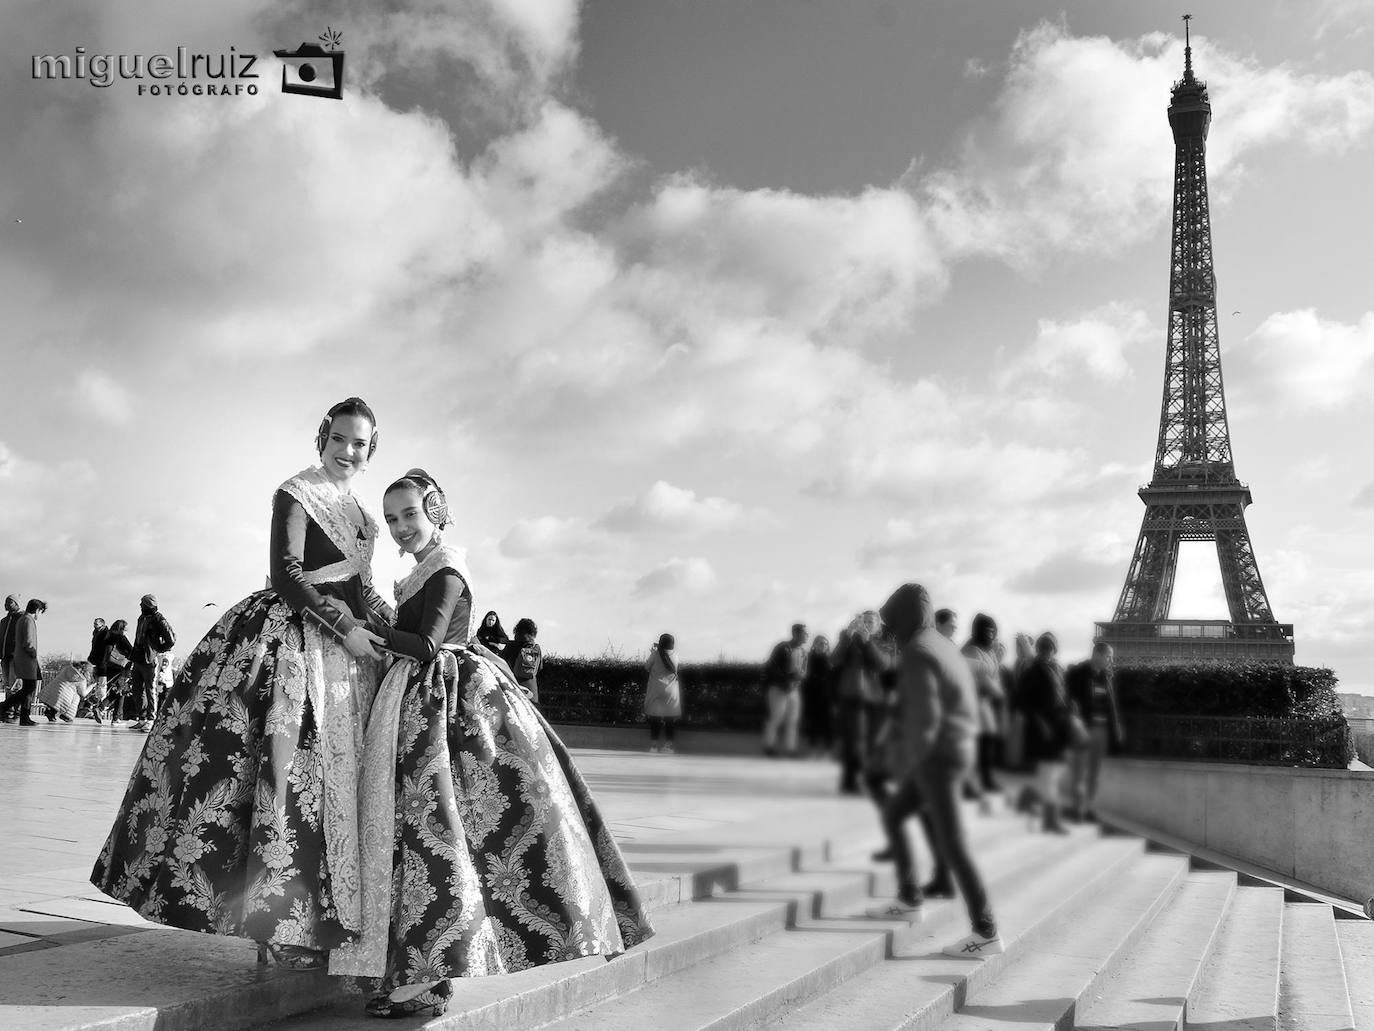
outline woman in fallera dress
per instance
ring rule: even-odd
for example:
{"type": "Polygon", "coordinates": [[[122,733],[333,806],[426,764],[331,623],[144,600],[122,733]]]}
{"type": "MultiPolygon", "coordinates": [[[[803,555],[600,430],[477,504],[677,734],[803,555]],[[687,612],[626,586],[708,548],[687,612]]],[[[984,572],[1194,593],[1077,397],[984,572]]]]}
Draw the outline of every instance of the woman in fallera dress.
{"type": "Polygon", "coordinates": [[[417,468],[391,486],[384,497],[384,514],[392,538],[417,561],[412,572],[396,584],[396,625],[383,633],[385,649],[398,657],[382,681],[367,729],[361,793],[363,896],[361,940],[332,954],[330,972],[382,979],[366,1008],[375,1017],[398,1017],[446,1010],[453,978],[497,974],[598,954],[611,958],[654,934],[627,867],[571,757],[502,661],[473,637],[473,593],[463,554],[443,540],[448,505],[435,480],[417,468]]]}
{"type": "Polygon", "coordinates": [[[117,818],[91,876],[92,884],[154,922],[196,931],[249,938],[259,943],[258,958],[294,969],[322,969],[329,950],[357,937],[361,927],[361,892],[357,816],[357,784],[365,724],[379,677],[375,630],[384,631],[393,614],[372,588],[370,566],[379,526],[350,490],[377,448],[376,419],[363,400],[351,398],[332,407],[319,426],[315,445],[321,463],[286,480],[273,496],[269,586],[230,608],[191,653],[165,698],[133,774],[117,818]]]}

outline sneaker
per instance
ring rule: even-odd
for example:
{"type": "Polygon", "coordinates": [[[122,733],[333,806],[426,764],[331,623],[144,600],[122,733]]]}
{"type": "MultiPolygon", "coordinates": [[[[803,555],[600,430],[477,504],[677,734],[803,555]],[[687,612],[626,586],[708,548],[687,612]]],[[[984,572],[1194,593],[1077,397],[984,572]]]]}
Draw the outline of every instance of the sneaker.
{"type": "Polygon", "coordinates": [[[921,921],[923,913],[922,902],[909,903],[898,898],[887,904],[871,908],[866,911],[867,916],[873,919],[894,920],[902,920],[913,924],[921,921]]]}
{"type": "Polygon", "coordinates": [[[145,721],[139,721],[126,729],[137,732],[147,732],[151,729],[151,725],[145,721]]]}
{"type": "Polygon", "coordinates": [[[665,743],[662,749],[663,754],[671,755],[676,753],[674,747],[671,743],[665,743]]]}
{"type": "Polygon", "coordinates": [[[1005,948],[999,935],[987,939],[975,932],[960,941],[946,947],[942,950],[945,955],[958,958],[971,959],[981,959],[989,956],[1004,954],[1005,948]]]}
{"type": "Polygon", "coordinates": [[[951,899],[955,897],[955,890],[953,886],[944,882],[933,881],[922,888],[922,895],[927,898],[936,898],[951,899]]]}

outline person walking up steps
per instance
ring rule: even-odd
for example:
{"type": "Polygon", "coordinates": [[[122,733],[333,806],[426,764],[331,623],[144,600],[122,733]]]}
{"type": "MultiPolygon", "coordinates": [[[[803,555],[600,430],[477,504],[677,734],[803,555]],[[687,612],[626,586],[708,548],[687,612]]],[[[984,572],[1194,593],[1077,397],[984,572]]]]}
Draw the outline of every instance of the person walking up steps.
{"type": "Polygon", "coordinates": [[[646,688],[645,711],[650,730],[650,753],[659,752],[659,737],[662,732],[664,739],[662,750],[664,754],[674,754],[674,727],[682,712],[677,660],[674,653],[675,637],[665,632],[651,649],[646,665],[648,680],[646,688]]]}
{"type": "MultiPolygon", "coordinates": [[[[900,736],[903,767],[898,774],[898,787],[889,803],[899,811],[914,811],[924,804],[937,851],[949,868],[967,907],[973,933],[942,950],[949,956],[979,959],[1005,951],[984,885],[967,845],[960,806],[961,785],[974,771],[978,716],[977,688],[967,661],[950,639],[935,629],[933,607],[928,593],[920,584],[908,583],[897,589],[880,610],[881,619],[891,629],[902,648],[898,686],[896,730],[900,736]]],[[[902,915],[917,920],[923,903],[913,857],[896,837],[899,896],[886,915],[902,915]]]]}

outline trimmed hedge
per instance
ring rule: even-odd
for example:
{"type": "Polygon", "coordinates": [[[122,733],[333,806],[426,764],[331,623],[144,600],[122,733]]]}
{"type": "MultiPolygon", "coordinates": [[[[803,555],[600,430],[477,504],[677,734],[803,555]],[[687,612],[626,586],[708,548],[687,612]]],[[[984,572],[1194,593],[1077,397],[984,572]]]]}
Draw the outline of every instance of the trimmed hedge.
{"type": "Polygon", "coordinates": [[[1239,663],[1172,666],[1119,666],[1115,675],[1119,704],[1128,712],[1182,715],[1297,717],[1322,718],[1343,714],[1337,691],[1338,680],[1330,669],[1270,663],[1239,663]]]}
{"type": "MultiPolygon", "coordinates": [[[[643,710],[647,675],[644,662],[613,657],[585,658],[547,655],[538,676],[541,711],[550,722],[589,725],[632,725],[646,722],[643,710]]],[[[714,663],[680,665],[679,681],[683,707],[681,725],[699,729],[759,731],[767,712],[762,663],[714,663]]]]}
{"type": "Polygon", "coordinates": [[[1238,663],[1124,667],[1117,669],[1116,687],[1127,728],[1127,754],[1167,758],[1269,763],[1319,768],[1346,769],[1355,757],[1354,743],[1337,694],[1338,679],[1330,669],[1271,663],[1238,663]]]}

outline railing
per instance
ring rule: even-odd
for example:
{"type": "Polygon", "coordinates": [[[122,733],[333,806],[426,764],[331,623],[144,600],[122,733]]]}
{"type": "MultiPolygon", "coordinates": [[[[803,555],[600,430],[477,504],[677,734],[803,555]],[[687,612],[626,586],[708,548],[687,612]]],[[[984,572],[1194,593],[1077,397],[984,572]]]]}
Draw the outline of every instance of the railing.
{"type": "Polygon", "coordinates": [[[1207,762],[1347,768],[1350,751],[1350,731],[1344,716],[1310,719],[1301,718],[1127,715],[1127,755],[1207,762]]]}

